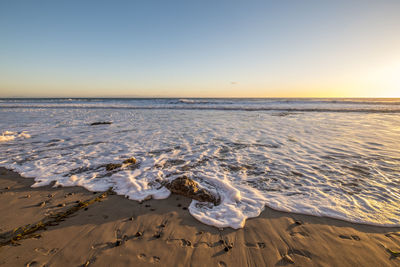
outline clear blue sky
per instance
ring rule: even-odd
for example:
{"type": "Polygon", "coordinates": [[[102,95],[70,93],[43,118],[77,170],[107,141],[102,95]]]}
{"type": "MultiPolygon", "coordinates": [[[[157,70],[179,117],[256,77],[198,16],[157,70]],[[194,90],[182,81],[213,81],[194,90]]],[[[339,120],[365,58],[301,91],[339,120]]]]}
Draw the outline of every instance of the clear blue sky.
{"type": "Polygon", "coordinates": [[[400,17],[400,1],[339,1],[179,1],[34,1],[2,0],[0,4],[0,97],[61,96],[124,96],[207,97],[222,96],[229,97],[250,96],[365,96],[400,97],[400,17]]]}

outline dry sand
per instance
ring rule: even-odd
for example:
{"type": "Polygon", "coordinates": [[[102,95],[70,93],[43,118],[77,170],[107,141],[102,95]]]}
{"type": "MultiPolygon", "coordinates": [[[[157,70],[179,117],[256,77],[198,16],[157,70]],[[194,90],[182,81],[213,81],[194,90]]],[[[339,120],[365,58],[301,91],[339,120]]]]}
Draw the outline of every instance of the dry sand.
{"type": "Polygon", "coordinates": [[[29,237],[4,245],[11,238],[18,239],[13,231],[17,227],[36,224],[41,221],[51,220],[49,215],[68,210],[77,205],[77,200],[84,201],[100,195],[78,187],[62,188],[43,187],[39,188],[31,188],[32,180],[0,167],[0,244],[0,266],[209,266],[400,266],[400,255],[395,252],[400,251],[400,228],[388,228],[354,224],[338,220],[276,211],[268,208],[258,217],[247,221],[245,228],[237,230],[229,229],[219,229],[202,224],[193,218],[187,210],[190,200],[181,196],[173,195],[165,200],[151,200],[140,203],[111,194],[55,223],[33,233],[29,237]]]}

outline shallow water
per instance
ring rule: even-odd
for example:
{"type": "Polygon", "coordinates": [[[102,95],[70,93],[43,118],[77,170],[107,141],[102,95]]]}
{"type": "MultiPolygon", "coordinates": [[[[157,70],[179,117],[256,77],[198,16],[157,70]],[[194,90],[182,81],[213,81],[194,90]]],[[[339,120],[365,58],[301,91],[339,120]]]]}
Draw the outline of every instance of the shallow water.
{"type": "Polygon", "coordinates": [[[168,197],[170,192],[161,185],[163,181],[186,175],[222,198],[219,206],[192,201],[188,211],[201,222],[216,226],[238,228],[244,225],[246,218],[258,216],[265,205],[279,210],[338,218],[354,222],[386,226],[400,226],[399,200],[400,196],[400,100],[318,99],[98,99],[33,99],[14,100],[2,99],[0,103],[0,133],[0,166],[11,168],[26,176],[35,178],[35,186],[47,185],[53,181],[58,185],[69,186],[78,185],[94,191],[101,191],[113,187],[117,193],[136,200],[143,200],[150,196],[159,199],[168,197]],[[119,162],[133,156],[139,161],[135,166],[124,166],[121,171],[107,172],[103,164],[119,162]],[[113,121],[111,125],[89,126],[93,121],[113,121]]]}

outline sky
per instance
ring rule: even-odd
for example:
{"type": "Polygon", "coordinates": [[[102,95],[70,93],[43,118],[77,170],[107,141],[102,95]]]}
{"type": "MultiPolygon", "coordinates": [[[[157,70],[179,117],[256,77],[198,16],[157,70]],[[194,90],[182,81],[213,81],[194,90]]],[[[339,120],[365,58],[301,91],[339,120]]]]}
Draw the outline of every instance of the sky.
{"type": "Polygon", "coordinates": [[[400,1],[339,0],[331,1],[318,0],[244,1],[226,0],[200,1],[147,0],[139,1],[61,1],[1,0],[0,5],[0,97],[400,97],[400,1]]]}

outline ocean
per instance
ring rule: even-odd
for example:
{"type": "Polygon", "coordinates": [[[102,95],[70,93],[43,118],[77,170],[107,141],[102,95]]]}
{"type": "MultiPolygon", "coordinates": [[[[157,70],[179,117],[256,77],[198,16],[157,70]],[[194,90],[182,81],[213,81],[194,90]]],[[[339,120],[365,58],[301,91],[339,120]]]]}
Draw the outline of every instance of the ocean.
{"type": "Polygon", "coordinates": [[[247,218],[257,217],[266,206],[282,211],[330,217],[357,223],[385,226],[400,226],[400,99],[286,99],[270,98],[240,99],[104,98],[38,98],[32,99],[0,99],[0,166],[8,168],[35,180],[34,187],[52,184],[56,186],[81,186],[92,191],[104,191],[111,187],[118,194],[139,201],[151,198],[165,200],[171,193],[162,184],[184,175],[198,182],[201,187],[208,190],[221,199],[220,205],[204,203],[193,200],[188,209],[195,218],[204,223],[218,227],[242,228],[247,218]],[[129,157],[136,157],[136,165],[123,166],[110,172],[104,167],[110,163],[120,163],[129,157]],[[96,122],[110,122],[111,124],[90,125],[96,122]]]}

